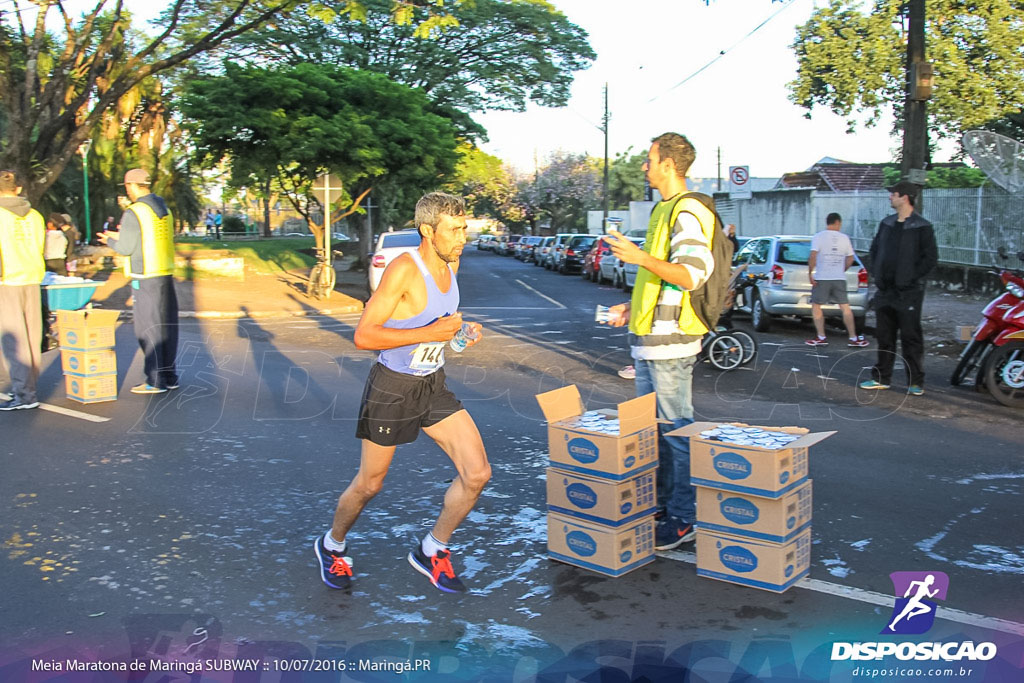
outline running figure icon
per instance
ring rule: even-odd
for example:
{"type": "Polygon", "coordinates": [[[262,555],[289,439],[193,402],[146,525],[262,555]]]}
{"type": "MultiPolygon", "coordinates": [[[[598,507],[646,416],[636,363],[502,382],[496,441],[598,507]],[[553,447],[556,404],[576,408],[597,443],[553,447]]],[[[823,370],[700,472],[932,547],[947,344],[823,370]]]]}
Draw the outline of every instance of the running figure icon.
{"type": "Polygon", "coordinates": [[[930,590],[935,581],[935,576],[929,573],[924,580],[911,582],[903,597],[910,598],[900,613],[888,626],[889,630],[895,631],[895,625],[905,618],[907,622],[914,617],[932,612],[935,607],[921,602],[925,598],[933,598],[939,593],[939,589],[930,590]],[[916,591],[913,597],[909,596],[914,591],[916,586],[916,591]]]}

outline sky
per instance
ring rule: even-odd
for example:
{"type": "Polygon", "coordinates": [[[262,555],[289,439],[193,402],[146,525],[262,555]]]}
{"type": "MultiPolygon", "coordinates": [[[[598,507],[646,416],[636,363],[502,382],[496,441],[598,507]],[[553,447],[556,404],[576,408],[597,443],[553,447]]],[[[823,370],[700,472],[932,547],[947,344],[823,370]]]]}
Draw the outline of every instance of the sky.
{"type": "MultiPolygon", "coordinates": [[[[808,121],[805,110],[788,101],[786,84],[796,77],[796,57],[791,47],[798,26],[808,20],[817,0],[792,0],[786,3],[756,0],[663,0],[552,0],[552,4],[588,33],[597,59],[588,70],[577,73],[568,107],[557,109],[530,106],[525,113],[496,112],[474,117],[488,130],[490,141],[480,147],[522,171],[533,171],[535,154],[542,167],[546,157],[558,150],[604,157],[601,123],[604,83],[609,87],[609,157],[629,149],[646,152],[650,139],[668,130],[686,135],[698,150],[691,177],[717,178],[717,151],[720,146],[723,178],[731,165],[747,165],[752,177],[777,177],[784,173],[804,170],[825,156],[856,162],[890,162],[900,148],[900,140],[891,138],[892,115],[884,116],[877,127],[847,135],[845,119],[817,107],[808,121]],[[672,87],[714,59],[722,50],[730,50],[706,70],[677,88],[672,87]],[[741,42],[754,27],[777,12],[766,25],[741,42]]],[[[938,149],[936,161],[945,160],[938,149]]]]}

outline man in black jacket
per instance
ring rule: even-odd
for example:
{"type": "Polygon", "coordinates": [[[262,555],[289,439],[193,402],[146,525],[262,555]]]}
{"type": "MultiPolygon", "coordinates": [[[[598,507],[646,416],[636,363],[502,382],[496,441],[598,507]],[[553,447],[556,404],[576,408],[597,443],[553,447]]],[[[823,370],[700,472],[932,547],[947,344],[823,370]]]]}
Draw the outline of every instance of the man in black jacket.
{"type": "Polygon", "coordinates": [[[897,212],[882,220],[870,248],[870,269],[877,288],[873,302],[876,314],[876,337],[878,345],[878,359],[872,370],[872,379],[861,383],[861,389],[882,390],[890,388],[898,333],[901,340],[903,358],[909,374],[908,394],[916,396],[923,395],[924,373],[923,367],[924,351],[921,312],[924,295],[924,279],[937,263],[937,247],[932,224],[913,210],[919,187],[905,180],[889,188],[891,205],[897,212]]]}

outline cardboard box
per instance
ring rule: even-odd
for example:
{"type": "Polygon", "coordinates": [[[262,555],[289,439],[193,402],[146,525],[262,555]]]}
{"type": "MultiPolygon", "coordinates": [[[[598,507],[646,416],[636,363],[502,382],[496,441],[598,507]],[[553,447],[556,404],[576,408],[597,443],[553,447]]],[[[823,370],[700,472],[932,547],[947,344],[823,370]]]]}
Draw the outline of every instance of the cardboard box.
{"type": "Polygon", "coordinates": [[[811,531],[808,527],[788,543],[778,544],[701,529],[697,530],[696,548],[697,556],[697,575],[779,593],[785,591],[808,574],[810,562],[811,531]]]}
{"type": "MultiPolygon", "coordinates": [[[[737,445],[701,438],[699,433],[722,425],[710,422],[696,422],[671,432],[668,434],[689,437],[691,457],[691,484],[770,498],[778,498],[800,486],[808,476],[808,448],[836,432],[809,433],[807,429],[796,427],[759,427],[763,429],[801,435],[799,439],[780,449],[768,449],[755,446],[737,445]]],[[[735,426],[746,427],[751,426],[735,422],[735,426]]]]}
{"type": "Polygon", "coordinates": [[[549,455],[551,464],[561,469],[604,479],[623,481],[657,466],[657,427],[655,394],[651,393],[619,404],[616,410],[599,411],[607,418],[618,417],[620,428],[618,436],[600,433],[579,427],[569,427],[565,424],[585,412],[579,392],[574,384],[541,394],[536,397],[548,422],[549,455]]]}
{"type": "Polygon", "coordinates": [[[65,348],[61,350],[61,362],[64,375],[73,375],[82,377],[111,374],[115,374],[117,369],[116,354],[114,350],[108,349],[93,351],[80,351],[72,349],[65,348]]]}
{"type": "Polygon", "coordinates": [[[811,525],[812,516],[812,480],[806,480],[802,485],[777,499],[764,498],[701,486],[697,487],[696,515],[698,528],[715,531],[777,543],[787,543],[811,525]]]}
{"type": "Polygon", "coordinates": [[[612,527],[619,527],[653,514],[656,506],[656,496],[655,471],[648,471],[625,481],[617,482],[586,476],[555,468],[548,468],[546,472],[547,478],[547,504],[550,511],[612,527]]]}
{"type": "Polygon", "coordinates": [[[62,310],[57,312],[58,318],[59,340],[61,348],[67,348],[86,351],[113,348],[115,344],[115,332],[119,311],[105,310],[80,310],[74,311],[62,310]]]}
{"type": "Polygon", "coordinates": [[[957,339],[962,342],[968,342],[972,339],[977,326],[967,326],[961,325],[957,327],[957,339]]]}
{"type": "Polygon", "coordinates": [[[616,578],[654,560],[654,520],[652,515],[620,528],[614,528],[583,521],[555,513],[548,513],[548,549],[550,558],[616,578]]]}
{"type": "Polygon", "coordinates": [[[117,378],[116,374],[91,377],[82,377],[71,375],[65,375],[66,392],[69,399],[83,403],[92,403],[117,400],[117,378]]]}

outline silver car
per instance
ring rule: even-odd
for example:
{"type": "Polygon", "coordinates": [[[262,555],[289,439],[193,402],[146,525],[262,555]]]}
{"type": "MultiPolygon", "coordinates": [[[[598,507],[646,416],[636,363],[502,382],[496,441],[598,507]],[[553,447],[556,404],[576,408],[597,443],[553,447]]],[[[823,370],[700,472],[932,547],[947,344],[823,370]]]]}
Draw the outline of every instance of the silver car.
{"type": "Polygon", "coordinates": [[[419,230],[403,230],[399,231],[382,233],[378,239],[371,261],[368,273],[368,281],[370,292],[374,292],[379,284],[385,269],[399,255],[416,250],[419,246],[421,239],[419,230]]]}
{"type": "MultiPolygon", "coordinates": [[[[768,278],[747,292],[746,300],[737,308],[750,312],[755,330],[765,333],[770,328],[772,317],[786,315],[810,318],[812,312],[810,298],[812,288],[807,267],[810,255],[811,237],[806,235],[779,235],[751,238],[734,256],[733,265],[747,264],[749,274],[767,274],[768,278]]],[[[848,298],[858,329],[862,329],[868,301],[868,273],[857,256],[845,274],[848,298]]],[[[826,317],[841,317],[841,312],[837,304],[821,306],[826,317]]]]}

